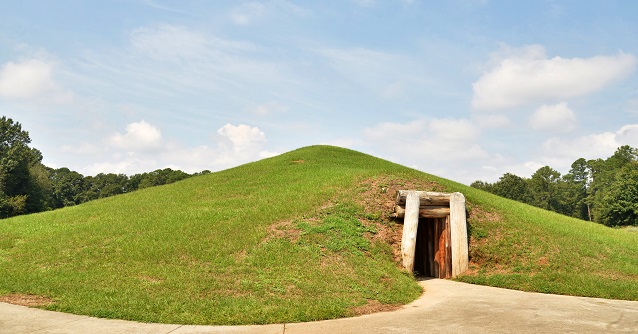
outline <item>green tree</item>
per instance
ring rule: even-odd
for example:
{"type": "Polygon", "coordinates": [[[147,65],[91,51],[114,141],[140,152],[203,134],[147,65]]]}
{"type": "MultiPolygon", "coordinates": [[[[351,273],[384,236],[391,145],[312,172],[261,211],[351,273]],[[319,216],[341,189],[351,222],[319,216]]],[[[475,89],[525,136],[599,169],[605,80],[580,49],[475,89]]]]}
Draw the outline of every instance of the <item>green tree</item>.
{"type": "Polygon", "coordinates": [[[638,198],[634,194],[638,186],[634,181],[635,171],[638,167],[638,150],[626,145],[618,148],[613,155],[605,159],[586,160],[581,158],[574,161],[569,172],[561,177],[560,173],[548,166],[544,166],[535,172],[530,179],[524,179],[512,174],[506,173],[496,183],[492,184],[481,181],[474,182],[471,186],[491,192],[500,196],[518,200],[536,206],[570,216],[613,226],[619,225],[636,224],[634,215],[637,211],[634,203],[638,203],[638,198]]]}
{"type": "Polygon", "coordinates": [[[0,118],[0,190],[7,194],[15,191],[28,177],[28,172],[27,174],[30,152],[28,145],[31,141],[27,132],[22,130],[20,123],[15,122],[11,119],[4,116],[0,118]]]}
{"type": "Polygon", "coordinates": [[[145,173],[141,174],[135,174],[129,177],[126,188],[128,193],[129,192],[134,191],[140,189],[140,184],[144,178],[148,173],[145,173]]]}
{"type": "Polygon", "coordinates": [[[603,223],[603,213],[609,211],[607,206],[613,204],[609,202],[609,198],[607,195],[617,181],[617,176],[624,167],[638,162],[638,151],[626,145],[618,148],[613,155],[605,160],[601,159],[592,160],[588,161],[592,179],[589,187],[587,201],[591,208],[591,214],[593,221],[603,223]]]}
{"type": "Polygon", "coordinates": [[[474,188],[480,189],[488,192],[493,193],[493,184],[491,184],[487,182],[479,180],[475,181],[470,186],[474,188]]]}
{"type": "Polygon", "coordinates": [[[196,173],[192,174],[192,176],[196,176],[207,175],[213,173],[209,170],[203,170],[203,171],[196,173]]]}
{"type": "Polygon", "coordinates": [[[138,184],[139,189],[156,186],[173,183],[186,178],[190,177],[190,175],[182,171],[178,170],[173,170],[169,168],[159,169],[148,173],[143,173],[138,184]]]}
{"type": "Polygon", "coordinates": [[[624,166],[616,176],[615,180],[603,198],[605,205],[601,209],[601,222],[608,226],[617,226],[638,225],[638,163],[632,163],[624,166]]]}
{"type": "Polygon", "coordinates": [[[638,150],[631,147],[627,145],[625,145],[618,148],[612,156],[608,158],[605,162],[607,170],[618,171],[627,165],[638,160],[638,150]]]}
{"type": "Polygon", "coordinates": [[[526,180],[516,175],[509,173],[505,173],[493,186],[493,193],[494,193],[500,196],[522,202],[528,202],[529,198],[528,185],[526,180]]]}
{"type": "Polygon", "coordinates": [[[52,190],[53,208],[60,208],[80,204],[82,199],[82,195],[84,191],[84,176],[77,172],[69,170],[69,169],[65,167],[63,168],[49,170],[49,176],[52,190]]]}
{"type": "Polygon", "coordinates": [[[31,213],[54,209],[55,207],[52,192],[52,185],[49,176],[49,169],[41,163],[41,159],[36,162],[29,168],[29,180],[27,184],[27,189],[26,193],[29,194],[29,201],[27,201],[27,211],[31,213]]]}
{"type": "Polygon", "coordinates": [[[29,147],[31,140],[27,131],[22,130],[21,124],[3,115],[0,119],[0,217],[8,217],[20,214],[41,211],[47,208],[46,177],[43,177],[42,154],[37,150],[29,147]]]}
{"type": "Polygon", "coordinates": [[[125,174],[101,173],[94,176],[89,176],[84,179],[84,191],[81,197],[81,202],[86,202],[92,200],[116,195],[125,193],[127,189],[128,178],[125,174]]]}
{"type": "Polygon", "coordinates": [[[545,209],[555,211],[558,206],[557,198],[558,182],[560,179],[560,173],[548,166],[544,166],[535,172],[529,180],[529,188],[531,200],[531,204],[545,209]]]}
{"type": "Polygon", "coordinates": [[[573,162],[569,173],[564,176],[563,179],[568,185],[566,198],[571,200],[573,204],[572,216],[586,220],[592,220],[591,213],[591,206],[588,200],[592,177],[591,168],[587,161],[583,158],[580,158],[573,162]]]}

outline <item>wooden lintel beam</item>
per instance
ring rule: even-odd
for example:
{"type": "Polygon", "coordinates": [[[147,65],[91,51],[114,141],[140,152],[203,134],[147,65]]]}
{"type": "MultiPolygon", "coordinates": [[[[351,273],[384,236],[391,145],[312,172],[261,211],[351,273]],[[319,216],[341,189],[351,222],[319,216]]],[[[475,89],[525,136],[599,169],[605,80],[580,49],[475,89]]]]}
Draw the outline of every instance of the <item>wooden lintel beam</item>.
{"type": "MultiPolygon", "coordinates": [[[[450,215],[450,207],[446,206],[421,206],[419,209],[419,218],[442,218],[446,217],[450,215]]],[[[390,217],[397,218],[405,218],[405,206],[395,205],[395,212],[390,217]]]]}
{"type": "MultiPolygon", "coordinates": [[[[449,206],[451,193],[430,192],[424,191],[414,191],[419,197],[421,207],[422,206],[449,206]]],[[[409,191],[407,190],[398,190],[396,197],[396,204],[398,205],[405,206],[406,201],[406,197],[409,191]]]]}

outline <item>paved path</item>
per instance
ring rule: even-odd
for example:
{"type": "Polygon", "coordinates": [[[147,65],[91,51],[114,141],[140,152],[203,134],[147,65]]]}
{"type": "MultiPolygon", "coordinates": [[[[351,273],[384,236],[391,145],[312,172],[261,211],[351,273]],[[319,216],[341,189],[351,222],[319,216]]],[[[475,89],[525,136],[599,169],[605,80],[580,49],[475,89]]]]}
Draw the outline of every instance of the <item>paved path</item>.
{"type": "Polygon", "coordinates": [[[59,313],[0,303],[0,333],[18,334],[23,333],[160,333],[182,334],[229,333],[241,334],[264,333],[268,334],[359,333],[430,333],[434,331],[444,333],[638,333],[638,302],[622,301],[531,293],[473,285],[444,280],[433,279],[420,282],[426,291],[421,298],[397,311],[379,313],[352,318],[306,323],[267,325],[263,326],[199,326],[141,323],[118,320],[111,320],[59,313]]]}

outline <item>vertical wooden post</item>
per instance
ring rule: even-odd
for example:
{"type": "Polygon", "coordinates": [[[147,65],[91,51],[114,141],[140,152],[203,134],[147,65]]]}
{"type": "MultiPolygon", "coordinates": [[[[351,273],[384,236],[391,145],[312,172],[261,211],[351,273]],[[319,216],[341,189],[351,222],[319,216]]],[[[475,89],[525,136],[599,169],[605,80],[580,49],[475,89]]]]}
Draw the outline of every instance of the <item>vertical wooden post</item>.
{"type": "Polygon", "coordinates": [[[450,195],[450,231],[452,263],[452,277],[456,277],[467,270],[468,266],[469,253],[468,252],[468,240],[466,222],[466,216],[465,197],[460,193],[457,192],[450,195]]]}
{"type": "Polygon", "coordinates": [[[445,239],[446,237],[446,250],[445,248],[446,256],[446,269],[445,278],[451,278],[452,276],[452,261],[451,238],[450,217],[449,216],[445,218],[446,232],[445,239]]]}
{"type": "Polygon", "coordinates": [[[436,218],[433,220],[434,232],[433,237],[434,249],[434,267],[433,277],[440,278],[441,261],[440,242],[440,236],[441,232],[440,225],[440,219],[436,218]]]}
{"type": "Polygon", "coordinates": [[[406,198],[405,214],[402,238],[401,249],[403,261],[403,265],[411,274],[414,269],[414,260],[419,217],[420,197],[415,191],[409,191],[406,198]]]}
{"type": "Polygon", "coordinates": [[[432,218],[433,219],[427,219],[427,228],[429,232],[428,237],[428,247],[427,252],[428,250],[429,264],[429,271],[428,276],[435,277],[435,251],[436,253],[435,246],[435,231],[436,219],[432,218]]]}

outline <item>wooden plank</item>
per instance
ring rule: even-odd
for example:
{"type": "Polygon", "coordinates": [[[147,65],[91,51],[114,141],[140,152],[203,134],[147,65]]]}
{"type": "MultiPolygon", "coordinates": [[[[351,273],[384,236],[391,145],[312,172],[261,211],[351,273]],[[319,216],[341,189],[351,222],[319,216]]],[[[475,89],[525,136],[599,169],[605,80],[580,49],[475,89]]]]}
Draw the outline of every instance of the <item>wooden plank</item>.
{"type": "Polygon", "coordinates": [[[429,265],[429,269],[428,276],[434,277],[435,267],[435,261],[434,263],[435,255],[434,238],[435,224],[435,220],[433,219],[429,219],[427,220],[428,224],[427,223],[428,231],[428,251],[429,265]]]}
{"type": "Polygon", "coordinates": [[[452,258],[451,237],[450,218],[449,216],[445,218],[446,230],[446,250],[445,248],[446,254],[446,273],[445,278],[451,278],[452,276],[452,258]]]}
{"type": "MultiPolygon", "coordinates": [[[[419,218],[442,218],[448,216],[450,213],[450,208],[447,206],[421,206],[419,209],[419,218]]],[[[405,206],[395,205],[395,212],[390,216],[396,218],[403,218],[405,215],[405,206]]]]}
{"type": "Polygon", "coordinates": [[[446,238],[447,234],[446,223],[445,225],[446,219],[442,218],[437,220],[437,224],[440,230],[439,241],[439,251],[438,249],[439,257],[439,278],[446,278],[447,268],[446,266],[447,262],[447,247],[448,243],[446,238]]]}
{"type": "Polygon", "coordinates": [[[428,249],[429,235],[429,225],[427,222],[427,220],[423,220],[420,224],[424,224],[419,228],[423,230],[423,238],[421,241],[424,245],[421,249],[424,253],[424,273],[422,273],[426,276],[431,276],[430,271],[430,254],[431,254],[428,249]]]}
{"type": "Polygon", "coordinates": [[[414,261],[416,242],[416,238],[418,229],[419,211],[419,196],[414,192],[409,192],[406,196],[406,210],[404,220],[401,248],[403,264],[405,269],[412,273],[414,269],[414,261]]]}
{"type": "Polygon", "coordinates": [[[450,205],[450,235],[452,266],[452,277],[456,277],[466,271],[468,267],[469,256],[468,249],[468,242],[467,229],[466,214],[465,197],[459,192],[451,194],[450,205]]]}
{"type": "Polygon", "coordinates": [[[438,278],[440,278],[441,261],[440,244],[440,232],[441,234],[440,228],[439,219],[434,219],[434,237],[433,235],[435,252],[434,261],[435,263],[433,277],[438,278]]]}
{"type": "Polygon", "coordinates": [[[425,224],[422,224],[421,220],[419,220],[419,225],[417,226],[416,237],[416,245],[414,249],[414,273],[418,273],[423,275],[423,265],[425,261],[424,257],[425,253],[423,250],[423,241],[425,240],[423,237],[423,227],[425,227],[425,224]]]}
{"type": "Polygon", "coordinates": [[[404,206],[406,201],[406,197],[408,192],[412,192],[416,193],[419,197],[421,205],[431,205],[435,206],[440,205],[445,206],[449,206],[450,200],[450,194],[448,193],[432,192],[420,191],[398,190],[397,193],[395,203],[404,206]]]}

